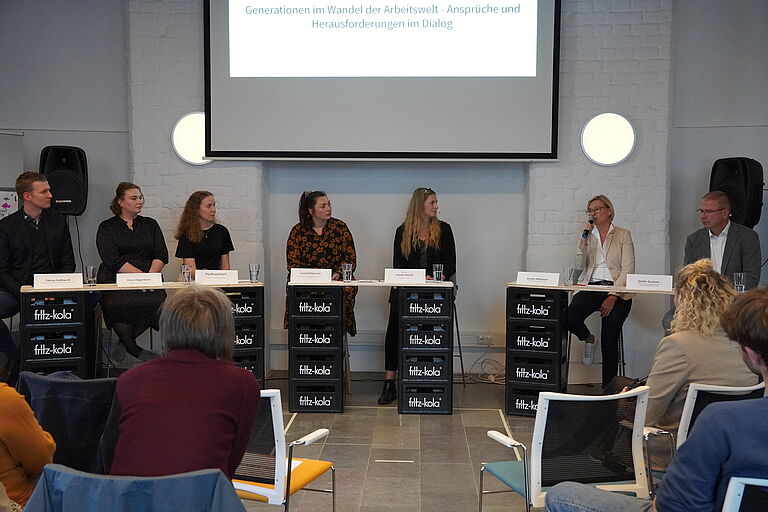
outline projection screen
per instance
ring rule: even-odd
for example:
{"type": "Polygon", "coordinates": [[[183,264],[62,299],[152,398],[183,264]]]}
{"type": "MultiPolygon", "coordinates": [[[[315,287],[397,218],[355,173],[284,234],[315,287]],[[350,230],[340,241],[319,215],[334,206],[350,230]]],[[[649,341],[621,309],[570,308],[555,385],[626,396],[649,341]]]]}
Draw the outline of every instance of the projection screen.
{"type": "Polygon", "coordinates": [[[344,160],[384,159],[403,160],[509,160],[556,159],[560,0],[525,0],[454,3],[441,0],[398,2],[370,0],[364,3],[296,0],[205,0],[205,64],[206,158],[344,160]]]}

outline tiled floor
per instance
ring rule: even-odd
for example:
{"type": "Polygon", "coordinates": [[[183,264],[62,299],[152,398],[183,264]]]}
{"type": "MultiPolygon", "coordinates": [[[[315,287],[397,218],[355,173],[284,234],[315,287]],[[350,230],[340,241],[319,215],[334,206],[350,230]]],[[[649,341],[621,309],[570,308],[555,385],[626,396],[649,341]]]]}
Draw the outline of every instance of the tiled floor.
{"type": "MultiPolygon", "coordinates": [[[[286,425],[291,421],[287,436],[290,441],[319,428],[329,428],[330,434],[323,442],[296,450],[296,456],[332,461],[336,467],[337,487],[337,511],[342,512],[420,512],[477,511],[479,467],[481,463],[515,458],[514,452],[487,438],[486,431],[492,429],[507,433],[526,443],[530,442],[533,419],[507,416],[503,413],[504,387],[499,385],[474,383],[466,386],[454,385],[454,413],[450,415],[399,415],[395,406],[378,407],[376,403],[382,384],[374,380],[355,381],[343,414],[286,414],[286,425]]],[[[331,495],[301,492],[292,497],[291,509],[310,512],[331,510],[331,495]]],[[[524,510],[523,499],[513,492],[486,496],[483,509],[487,512],[524,510]]],[[[244,501],[248,511],[273,510],[278,508],[254,502],[244,501]]],[[[285,380],[267,381],[267,386],[283,388],[283,402],[287,397],[285,380]]],[[[489,476],[485,480],[487,489],[503,489],[502,485],[489,476]]],[[[317,484],[323,487],[330,484],[330,475],[325,475],[317,484]]]]}

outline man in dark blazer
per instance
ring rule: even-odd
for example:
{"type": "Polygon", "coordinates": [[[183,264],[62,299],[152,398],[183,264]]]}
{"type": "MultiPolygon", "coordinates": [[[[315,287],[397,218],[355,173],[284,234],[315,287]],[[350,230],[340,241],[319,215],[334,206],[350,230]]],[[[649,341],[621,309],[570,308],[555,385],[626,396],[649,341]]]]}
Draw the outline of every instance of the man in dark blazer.
{"type": "Polygon", "coordinates": [[[698,210],[703,227],[690,235],[685,242],[684,263],[688,264],[703,258],[711,258],[715,269],[732,281],[734,273],[746,273],[746,289],[756,288],[760,279],[761,253],[759,238],[754,230],[730,221],[731,205],[730,200],[726,194],[720,191],[713,191],[703,196],[698,210]]]}
{"type": "MultiPolygon", "coordinates": [[[[34,273],[67,273],[75,271],[75,262],[69,228],[65,218],[49,210],[52,197],[49,185],[45,176],[36,172],[24,172],[16,179],[16,190],[23,203],[23,208],[0,221],[0,319],[12,316],[19,311],[21,297],[20,286],[32,284],[34,273]]],[[[19,353],[4,322],[0,321],[0,359],[3,353],[12,366],[18,366],[19,353]]]]}

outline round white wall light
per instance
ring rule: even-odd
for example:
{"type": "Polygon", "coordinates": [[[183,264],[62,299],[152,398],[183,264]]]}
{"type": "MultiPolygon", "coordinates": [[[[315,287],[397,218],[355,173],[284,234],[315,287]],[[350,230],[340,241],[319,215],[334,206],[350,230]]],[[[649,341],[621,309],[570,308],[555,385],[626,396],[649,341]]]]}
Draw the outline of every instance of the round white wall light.
{"type": "Polygon", "coordinates": [[[634,130],[628,120],[619,114],[611,113],[604,113],[592,117],[585,125],[581,133],[581,146],[584,153],[591,161],[599,165],[608,166],[619,164],[630,155],[634,147],[636,138],[634,130]]]}
{"type": "Polygon", "coordinates": [[[180,117],[174,125],[172,133],[172,145],[177,156],[186,162],[193,165],[204,165],[212,161],[204,158],[205,149],[205,114],[202,112],[190,112],[180,117]]]}

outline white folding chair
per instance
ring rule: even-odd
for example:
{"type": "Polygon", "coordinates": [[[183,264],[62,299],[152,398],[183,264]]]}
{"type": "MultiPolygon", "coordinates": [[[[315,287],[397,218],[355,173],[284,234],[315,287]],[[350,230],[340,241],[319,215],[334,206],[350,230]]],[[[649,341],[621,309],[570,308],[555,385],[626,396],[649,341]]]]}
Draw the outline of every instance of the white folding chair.
{"type": "Polygon", "coordinates": [[[761,487],[764,495],[756,496],[753,499],[760,501],[760,508],[755,508],[758,503],[751,503],[750,508],[744,510],[768,510],[768,479],[759,478],[731,477],[729,483],[721,512],[741,512],[742,502],[747,491],[748,486],[761,487]]]}
{"type": "Polygon", "coordinates": [[[523,447],[523,460],[483,463],[480,470],[479,508],[482,512],[483,495],[508,491],[484,491],[483,474],[488,472],[526,499],[526,510],[530,511],[530,506],[543,507],[547,488],[566,480],[591,484],[609,491],[630,492],[641,498],[649,497],[648,484],[643,455],[643,428],[649,388],[642,386],[624,393],[601,396],[573,395],[549,392],[540,392],[529,461],[528,451],[522,443],[496,431],[489,431],[488,436],[508,448],[523,447]]]}
{"type": "Polygon", "coordinates": [[[336,503],[335,486],[335,468],[331,462],[294,458],[293,449],[297,446],[307,446],[327,436],[330,431],[325,428],[319,429],[291,443],[288,447],[286,456],[286,447],[280,391],[276,389],[261,390],[262,402],[254,426],[249,447],[236,473],[233,483],[238,495],[244,499],[266,502],[275,505],[283,505],[285,512],[289,510],[290,496],[300,490],[328,493],[332,494],[332,510],[335,510],[336,503]],[[329,470],[332,472],[332,489],[318,489],[305,487],[329,470]]]}

